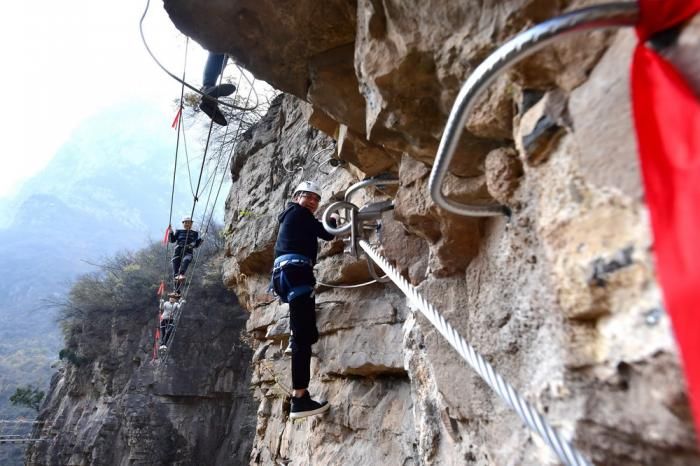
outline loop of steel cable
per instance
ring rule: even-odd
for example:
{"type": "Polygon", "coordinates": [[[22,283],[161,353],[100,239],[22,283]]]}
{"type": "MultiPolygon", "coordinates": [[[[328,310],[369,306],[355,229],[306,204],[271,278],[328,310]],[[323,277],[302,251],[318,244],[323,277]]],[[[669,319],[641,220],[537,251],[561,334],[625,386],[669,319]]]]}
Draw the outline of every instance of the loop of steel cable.
{"type": "Polygon", "coordinates": [[[447,198],[442,191],[444,181],[447,175],[450,164],[459,144],[460,138],[469,117],[479,98],[488,86],[501,74],[523,59],[538,51],[563,35],[603,28],[614,28],[634,25],[638,17],[638,4],[634,2],[617,2],[592,6],[569,12],[541,23],[510,39],[479,64],[463,84],[451,109],[435,158],[429,179],[429,192],[435,204],[441,208],[457,215],[483,217],[504,215],[510,217],[510,208],[499,204],[487,205],[464,204],[447,198]]]}

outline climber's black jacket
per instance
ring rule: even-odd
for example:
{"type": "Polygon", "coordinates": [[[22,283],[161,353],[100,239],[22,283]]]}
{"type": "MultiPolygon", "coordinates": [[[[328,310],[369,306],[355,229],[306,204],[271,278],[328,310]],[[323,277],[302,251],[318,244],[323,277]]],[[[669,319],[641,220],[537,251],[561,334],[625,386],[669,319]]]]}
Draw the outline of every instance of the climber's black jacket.
{"type": "MultiPolygon", "coordinates": [[[[279,232],[275,246],[275,258],[287,254],[300,254],[305,256],[315,264],[317,259],[318,243],[317,239],[332,240],[334,235],[326,231],[320,221],[316,219],[312,213],[306,208],[296,203],[290,202],[285,209],[278,217],[280,224],[279,232]]],[[[330,219],[331,226],[335,227],[335,219],[330,219]]]]}
{"type": "Polygon", "coordinates": [[[192,230],[179,229],[175,231],[170,231],[169,238],[170,243],[176,243],[178,248],[180,248],[186,244],[190,247],[198,247],[202,242],[197,231],[192,230]]]}

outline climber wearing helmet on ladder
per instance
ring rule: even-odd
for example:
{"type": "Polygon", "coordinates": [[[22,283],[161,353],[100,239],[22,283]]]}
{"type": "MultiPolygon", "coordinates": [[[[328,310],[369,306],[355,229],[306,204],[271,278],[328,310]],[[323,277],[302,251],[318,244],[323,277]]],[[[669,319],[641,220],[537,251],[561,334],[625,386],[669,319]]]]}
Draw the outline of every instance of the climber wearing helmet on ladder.
{"type": "Polygon", "coordinates": [[[164,352],[167,348],[167,345],[174,326],[174,317],[177,310],[179,310],[180,306],[185,303],[185,300],[180,301],[180,294],[176,292],[168,294],[169,298],[167,302],[162,299],[160,301],[160,308],[161,312],[160,319],[160,333],[161,337],[159,350],[164,352]]]}
{"type": "MultiPolygon", "coordinates": [[[[313,272],[313,267],[317,260],[318,238],[331,241],[335,236],[327,232],[320,221],[313,217],[321,199],[321,189],[315,182],[303,181],[294,190],[292,200],[278,218],[280,225],[275,247],[275,257],[271,286],[282,301],[289,303],[292,357],[291,366],[293,389],[291,403],[290,418],[295,419],[320,414],[330,409],[327,402],[320,403],[312,399],[307,389],[310,381],[311,346],[318,341],[319,335],[316,325],[316,318],[314,288],[316,282],[313,272]]],[[[331,223],[334,227],[338,217],[336,213],[331,219],[331,223]]]]}
{"type": "Polygon", "coordinates": [[[184,228],[173,231],[170,226],[169,241],[176,244],[172,259],[173,269],[173,275],[175,282],[175,291],[179,291],[182,284],[185,280],[185,274],[189,265],[193,258],[193,250],[202,244],[203,239],[199,238],[199,233],[191,228],[193,224],[191,217],[185,217],[181,220],[184,228]]]}

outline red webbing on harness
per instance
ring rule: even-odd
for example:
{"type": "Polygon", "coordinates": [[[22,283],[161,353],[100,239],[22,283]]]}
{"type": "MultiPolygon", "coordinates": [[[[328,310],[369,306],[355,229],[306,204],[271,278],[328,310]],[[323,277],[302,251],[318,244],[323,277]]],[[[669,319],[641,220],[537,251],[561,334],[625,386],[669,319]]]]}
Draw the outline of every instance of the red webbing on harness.
{"type": "Polygon", "coordinates": [[[171,231],[171,227],[170,225],[166,228],[162,244],[166,246],[169,240],[169,236],[171,231]]]}

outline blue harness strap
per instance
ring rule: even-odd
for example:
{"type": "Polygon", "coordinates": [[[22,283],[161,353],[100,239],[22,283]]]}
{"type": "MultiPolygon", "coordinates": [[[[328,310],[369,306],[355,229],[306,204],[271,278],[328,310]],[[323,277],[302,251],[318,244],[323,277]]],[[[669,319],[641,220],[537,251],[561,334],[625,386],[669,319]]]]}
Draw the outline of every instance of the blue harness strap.
{"type": "Polygon", "coordinates": [[[314,289],[313,284],[305,284],[293,285],[288,278],[285,272],[290,267],[313,267],[311,260],[304,256],[299,254],[286,254],[275,259],[271,279],[270,289],[279,297],[281,301],[288,303],[301,296],[313,293],[314,289]]]}

